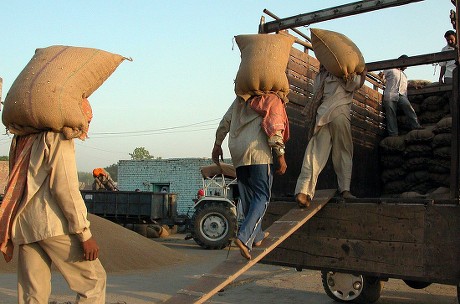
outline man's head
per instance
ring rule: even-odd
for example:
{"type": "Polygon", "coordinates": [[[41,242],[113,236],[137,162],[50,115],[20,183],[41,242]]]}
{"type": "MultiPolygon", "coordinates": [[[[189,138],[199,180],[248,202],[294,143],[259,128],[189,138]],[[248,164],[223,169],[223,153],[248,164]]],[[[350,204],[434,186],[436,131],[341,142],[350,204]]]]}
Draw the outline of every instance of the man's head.
{"type": "Polygon", "coordinates": [[[452,30],[449,30],[445,33],[444,38],[445,38],[448,45],[448,46],[453,47],[457,46],[456,45],[456,32],[452,30]]]}
{"type": "MultiPolygon", "coordinates": [[[[400,59],[404,59],[408,58],[408,56],[404,54],[399,57],[397,58],[400,59]]],[[[401,69],[403,72],[406,68],[406,66],[402,66],[398,69],[401,69]]]]}

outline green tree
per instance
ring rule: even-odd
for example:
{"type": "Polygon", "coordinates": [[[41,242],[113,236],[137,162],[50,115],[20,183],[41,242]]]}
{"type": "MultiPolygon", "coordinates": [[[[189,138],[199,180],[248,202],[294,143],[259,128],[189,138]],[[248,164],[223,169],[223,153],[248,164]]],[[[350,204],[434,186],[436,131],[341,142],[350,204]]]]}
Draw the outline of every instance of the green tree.
{"type": "Polygon", "coordinates": [[[154,159],[154,156],[150,155],[149,151],[144,148],[146,147],[136,147],[133,152],[128,154],[130,155],[132,160],[149,160],[154,159]]]}
{"type": "Polygon", "coordinates": [[[8,161],[9,159],[9,157],[7,156],[0,156],[0,161],[8,161]]]}
{"type": "Polygon", "coordinates": [[[109,174],[113,180],[113,181],[117,182],[118,180],[118,164],[113,164],[109,166],[104,168],[109,174]]]}

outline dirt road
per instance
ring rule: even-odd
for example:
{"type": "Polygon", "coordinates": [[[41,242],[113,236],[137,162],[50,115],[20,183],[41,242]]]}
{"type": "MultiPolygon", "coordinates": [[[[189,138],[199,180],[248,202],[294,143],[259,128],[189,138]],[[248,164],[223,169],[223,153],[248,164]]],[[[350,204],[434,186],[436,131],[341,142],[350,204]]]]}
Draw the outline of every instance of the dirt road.
{"type": "MultiPolygon", "coordinates": [[[[163,302],[180,289],[185,287],[202,274],[207,272],[227,257],[227,250],[212,251],[203,249],[195,244],[193,240],[184,241],[184,235],[174,235],[166,239],[154,239],[170,248],[183,252],[189,256],[190,260],[185,264],[163,267],[152,271],[144,272],[108,274],[107,303],[112,304],[136,304],[159,303],[163,302]]],[[[291,268],[258,264],[206,303],[252,303],[276,304],[283,303],[301,303],[330,304],[335,303],[324,293],[319,272],[306,270],[298,272],[291,268]]],[[[386,282],[378,304],[457,304],[456,288],[452,286],[433,284],[423,290],[416,290],[408,287],[400,280],[391,280],[386,282]]],[[[4,304],[17,303],[16,292],[16,276],[12,274],[0,274],[0,303],[4,304]]],[[[59,304],[69,302],[73,303],[75,297],[60,275],[56,273],[53,279],[53,289],[50,303],[59,304]]]]}

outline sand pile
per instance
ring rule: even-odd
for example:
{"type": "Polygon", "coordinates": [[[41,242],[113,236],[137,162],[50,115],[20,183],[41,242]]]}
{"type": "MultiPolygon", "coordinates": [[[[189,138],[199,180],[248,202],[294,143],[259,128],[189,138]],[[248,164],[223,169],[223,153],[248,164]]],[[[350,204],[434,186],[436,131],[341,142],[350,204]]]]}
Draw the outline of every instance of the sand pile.
{"type": "MultiPolygon", "coordinates": [[[[142,236],[135,232],[97,216],[90,214],[88,217],[91,223],[91,230],[99,245],[100,249],[100,259],[107,272],[113,273],[116,272],[135,271],[152,269],[184,262],[189,258],[186,255],[166,247],[152,240],[142,236]]],[[[15,250],[15,256],[11,262],[7,263],[0,256],[0,273],[7,273],[16,272],[17,268],[17,250],[15,250]]]]}

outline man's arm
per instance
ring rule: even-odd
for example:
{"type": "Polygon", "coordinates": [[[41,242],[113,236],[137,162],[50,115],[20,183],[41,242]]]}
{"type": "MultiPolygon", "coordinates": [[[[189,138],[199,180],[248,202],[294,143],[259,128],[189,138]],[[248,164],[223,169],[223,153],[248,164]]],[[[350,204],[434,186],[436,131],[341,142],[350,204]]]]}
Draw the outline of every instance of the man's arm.
{"type": "Polygon", "coordinates": [[[439,78],[439,83],[442,84],[444,83],[444,79],[443,78],[445,74],[446,70],[446,66],[445,65],[441,65],[440,73],[439,78]]]}
{"type": "Polygon", "coordinates": [[[220,122],[218,127],[216,131],[216,136],[214,145],[212,151],[212,158],[213,162],[219,165],[219,160],[223,160],[223,151],[221,145],[229,131],[232,117],[233,109],[236,101],[238,100],[235,100],[229,108],[225,114],[220,122]]]}
{"type": "Polygon", "coordinates": [[[81,240],[84,257],[88,260],[92,260],[98,257],[99,248],[89,229],[90,222],[87,219],[87,209],[80,192],[79,187],[73,140],[66,140],[62,134],[49,132],[47,136],[47,141],[49,148],[48,162],[50,167],[50,181],[51,193],[56,201],[68,222],[69,232],[76,235],[81,240]]]}
{"type": "Polygon", "coordinates": [[[285,145],[283,141],[283,137],[281,131],[277,131],[275,134],[268,139],[268,143],[269,145],[272,149],[277,157],[278,161],[278,167],[275,173],[279,175],[283,175],[286,172],[287,168],[287,164],[285,158],[285,145]]]}

